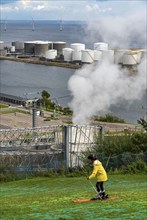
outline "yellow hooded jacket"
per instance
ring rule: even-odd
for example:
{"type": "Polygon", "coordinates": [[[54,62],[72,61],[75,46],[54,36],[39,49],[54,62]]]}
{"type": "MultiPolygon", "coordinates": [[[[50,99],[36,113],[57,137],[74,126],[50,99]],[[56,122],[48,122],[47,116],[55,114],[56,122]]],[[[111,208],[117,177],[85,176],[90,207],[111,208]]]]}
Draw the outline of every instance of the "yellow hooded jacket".
{"type": "Polygon", "coordinates": [[[108,180],[108,178],[105,170],[103,166],[102,167],[102,163],[98,160],[95,160],[93,164],[93,171],[91,175],[90,174],[89,179],[91,179],[95,177],[97,177],[97,182],[104,182],[108,180]]]}

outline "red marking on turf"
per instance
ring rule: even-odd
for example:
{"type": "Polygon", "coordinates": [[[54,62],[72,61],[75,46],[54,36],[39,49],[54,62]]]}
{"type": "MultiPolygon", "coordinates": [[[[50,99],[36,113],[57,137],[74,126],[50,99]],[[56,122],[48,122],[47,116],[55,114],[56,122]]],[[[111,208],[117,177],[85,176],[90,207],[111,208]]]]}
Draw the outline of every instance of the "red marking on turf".
{"type": "Polygon", "coordinates": [[[73,202],[78,203],[87,202],[100,201],[105,201],[109,200],[107,201],[116,199],[119,197],[111,197],[106,199],[101,200],[97,200],[85,199],[79,199],[73,200],[73,202]]]}

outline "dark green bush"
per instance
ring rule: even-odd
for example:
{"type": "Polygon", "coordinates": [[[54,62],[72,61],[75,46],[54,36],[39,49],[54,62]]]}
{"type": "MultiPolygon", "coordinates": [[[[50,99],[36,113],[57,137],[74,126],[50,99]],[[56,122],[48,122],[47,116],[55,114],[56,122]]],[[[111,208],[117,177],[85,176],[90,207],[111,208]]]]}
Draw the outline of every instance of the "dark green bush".
{"type": "Polygon", "coordinates": [[[142,133],[134,133],[131,135],[130,133],[128,136],[128,134],[120,136],[106,136],[103,141],[99,142],[98,143],[92,150],[93,152],[98,153],[96,154],[102,153],[106,156],[112,155],[110,156],[122,154],[124,152],[129,152],[134,153],[145,152],[147,148],[147,133],[140,132],[142,133]]]}
{"type": "Polygon", "coordinates": [[[86,164],[86,159],[88,154],[92,153],[96,155],[97,157],[102,163],[107,172],[117,170],[130,173],[145,172],[146,168],[145,163],[146,165],[147,159],[147,134],[142,132],[138,133],[128,134],[121,136],[108,136],[106,137],[100,142],[91,149],[87,151],[84,155],[85,157],[85,161],[84,161],[86,164]]]}
{"type": "Polygon", "coordinates": [[[95,116],[94,119],[96,121],[106,122],[115,123],[125,123],[124,119],[122,119],[116,116],[114,116],[110,114],[106,114],[105,116],[99,116],[101,117],[95,116]]]}
{"type": "Polygon", "coordinates": [[[147,171],[147,164],[142,160],[138,160],[133,162],[132,163],[127,165],[128,166],[124,166],[121,168],[121,172],[124,173],[133,173],[131,174],[140,173],[138,172],[142,173],[146,173],[147,171]]]}

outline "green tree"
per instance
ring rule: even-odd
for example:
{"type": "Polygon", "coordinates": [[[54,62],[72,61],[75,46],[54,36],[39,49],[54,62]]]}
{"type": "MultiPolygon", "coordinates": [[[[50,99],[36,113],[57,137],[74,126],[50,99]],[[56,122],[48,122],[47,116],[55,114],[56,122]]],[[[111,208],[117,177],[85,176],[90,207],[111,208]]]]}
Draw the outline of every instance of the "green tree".
{"type": "Polygon", "coordinates": [[[147,121],[145,119],[141,118],[138,120],[137,121],[138,123],[142,125],[145,130],[147,131],[147,121]]]}
{"type": "Polygon", "coordinates": [[[140,149],[140,151],[146,151],[147,147],[147,133],[142,133],[144,132],[140,133],[135,133],[131,136],[131,140],[134,145],[137,146],[138,149],[140,149]]]}
{"type": "Polygon", "coordinates": [[[44,103],[46,110],[50,107],[50,100],[46,97],[44,97],[44,103]]]}
{"type": "Polygon", "coordinates": [[[43,97],[49,98],[50,96],[50,94],[45,90],[43,90],[41,94],[43,99],[45,98],[43,97]]]}
{"type": "Polygon", "coordinates": [[[42,96],[42,101],[43,105],[47,108],[46,109],[50,106],[51,100],[49,99],[50,95],[46,90],[43,90],[41,94],[42,96]]]}
{"type": "Polygon", "coordinates": [[[64,115],[72,115],[72,112],[70,108],[68,107],[66,107],[63,109],[64,115]]]}

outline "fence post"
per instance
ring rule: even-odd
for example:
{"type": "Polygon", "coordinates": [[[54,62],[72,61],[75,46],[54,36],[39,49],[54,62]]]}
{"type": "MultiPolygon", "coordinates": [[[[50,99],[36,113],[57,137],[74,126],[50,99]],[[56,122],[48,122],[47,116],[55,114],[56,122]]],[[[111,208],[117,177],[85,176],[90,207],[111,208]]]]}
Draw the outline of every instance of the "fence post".
{"type": "Polygon", "coordinates": [[[69,148],[69,126],[64,126],[64,138],[65,136],[64,141],[65,139],[64,143],[65,141],[64,147],[65,145],[64,150],[64,158],[66,166],[66,168],[69,168],[70,166],[70,157],[69,153],[70,155],[69,148]]]}
{"type": "Polygon", "coordinates": [[[32,128],[35,128],[36,126],[36,102],[34,100],[32,103],[33,107],[32,108],[32,128]]]}
{"type": "Polygon", "coordinates": [[[100,140],[103,141],[104,139],[104,132],[105,134],[104,126],[100,126],[100,140]]]}

